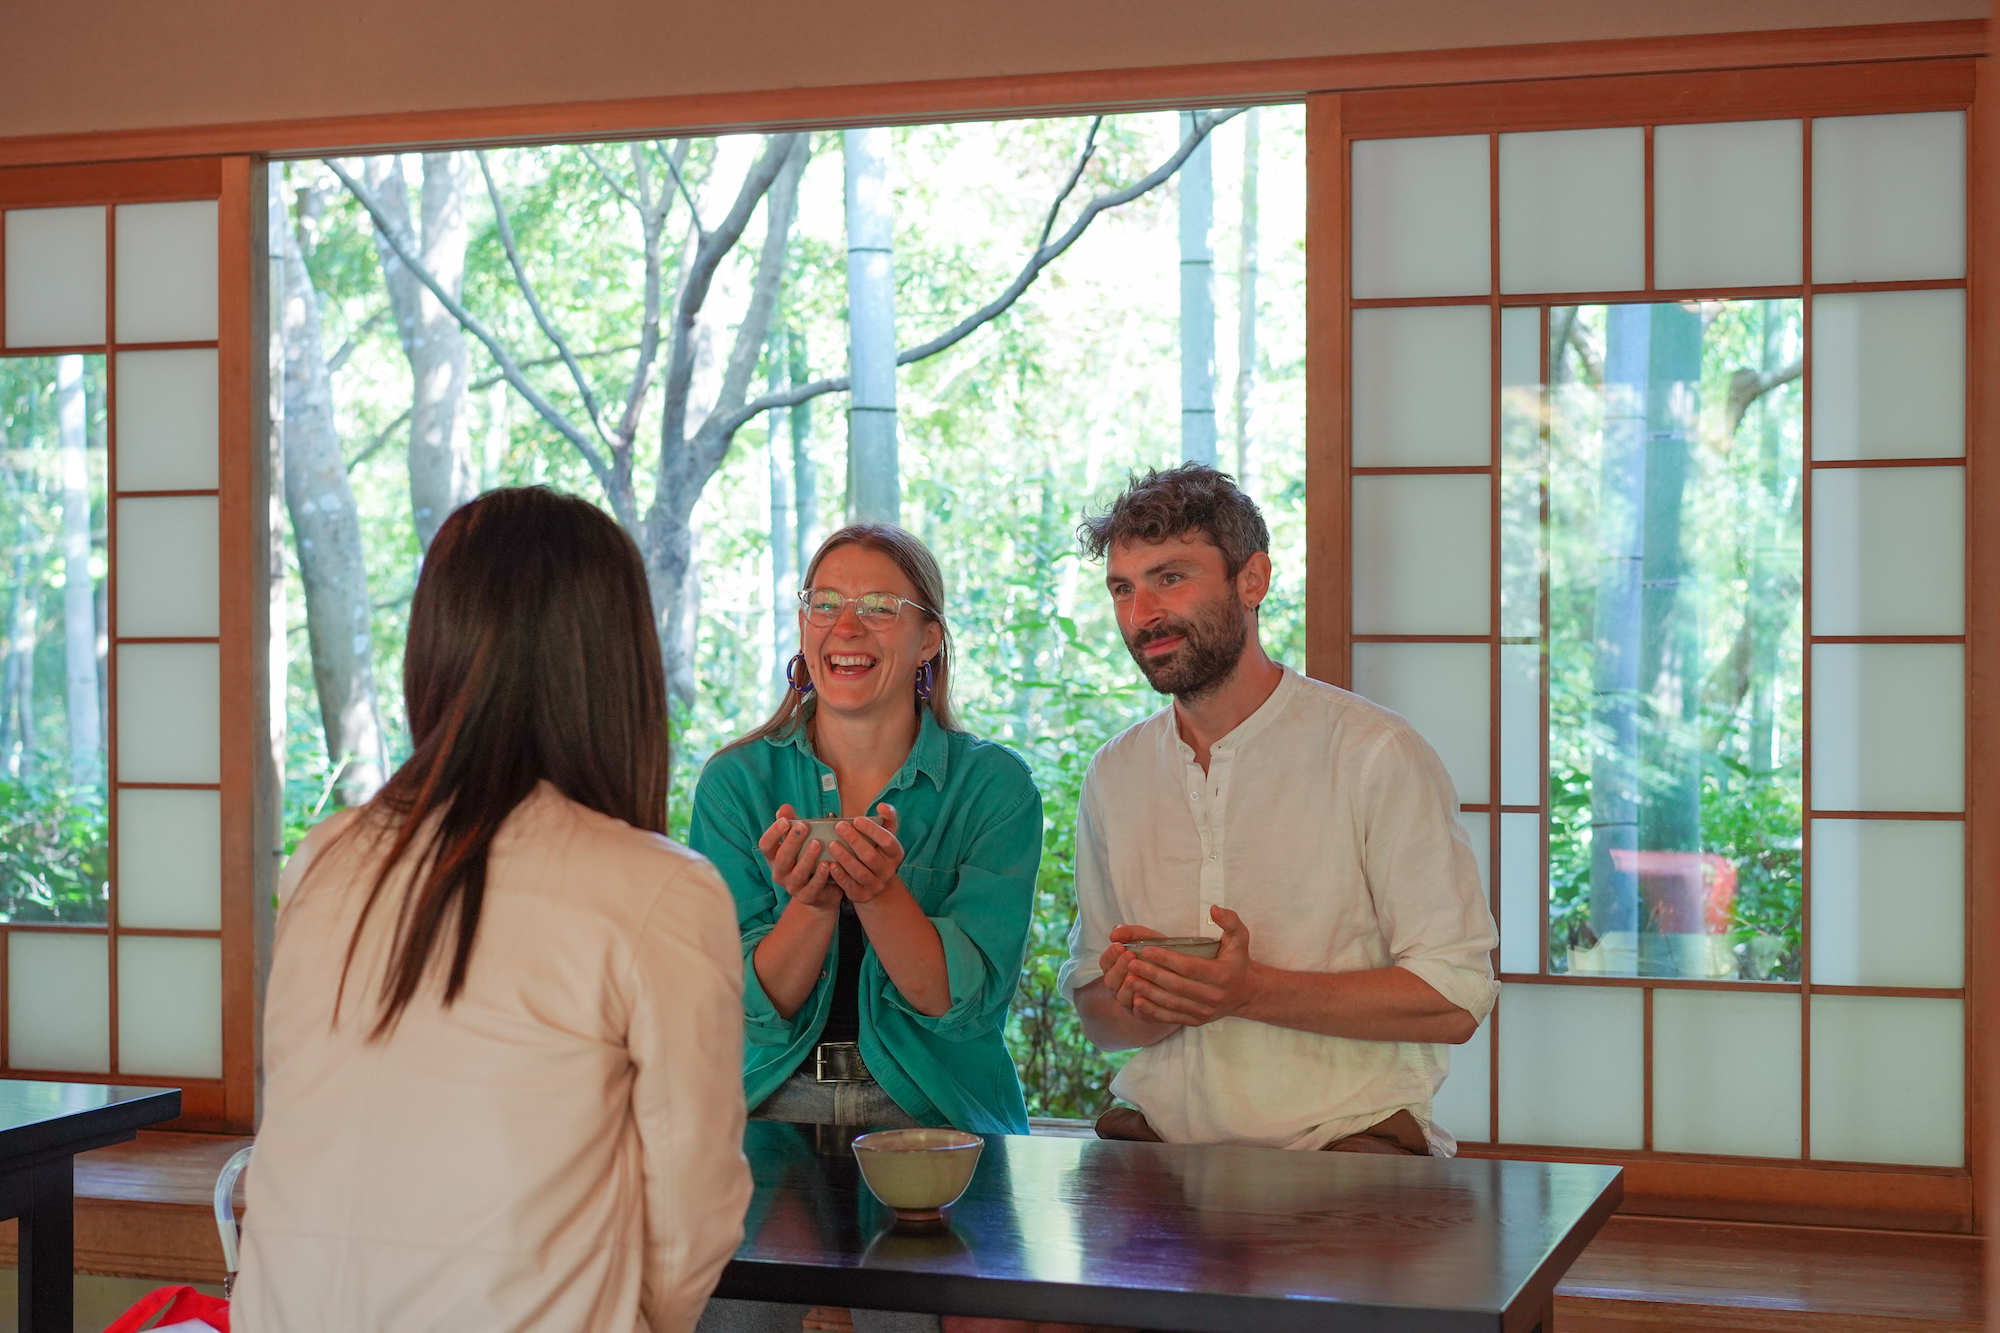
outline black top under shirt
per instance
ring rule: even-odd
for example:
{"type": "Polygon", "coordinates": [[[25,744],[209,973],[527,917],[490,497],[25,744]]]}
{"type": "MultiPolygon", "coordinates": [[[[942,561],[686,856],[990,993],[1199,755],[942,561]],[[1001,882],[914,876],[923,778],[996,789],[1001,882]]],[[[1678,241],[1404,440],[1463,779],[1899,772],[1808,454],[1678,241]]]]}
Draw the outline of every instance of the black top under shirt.
{"type": "Polygon", "coordinates": [[[837,967],[833,994],[828,1017],[819,1038],[820,1042],[857,1042],[859,1034],[859,997],[860,975],[866,940],[853,902],[843,897],[839,912],[837,967]]]}

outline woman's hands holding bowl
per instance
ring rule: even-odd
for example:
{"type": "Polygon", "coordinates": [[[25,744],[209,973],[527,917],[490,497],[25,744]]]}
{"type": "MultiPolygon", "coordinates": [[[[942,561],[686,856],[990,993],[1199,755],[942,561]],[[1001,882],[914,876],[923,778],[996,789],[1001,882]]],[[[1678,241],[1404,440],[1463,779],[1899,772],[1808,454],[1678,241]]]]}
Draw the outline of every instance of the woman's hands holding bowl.
{"type": "Polygon", "coordinates": [[[766,860],[774,881],[802,905],[830,910],[838,907],[842,896],[841,886],[833,880],[831,873],[835,862],[818,860],[820,848],[817,840],[808,840],[809,828],[789,803],[779,806],[775,820],[759,839],[759,850],[766,860]]]}
{"type": "Polygon", "coordinates": [[[759,839],[759,850],[766,860],[774,881],[802,905],[827,909],[837,908],[843,896],[858,904],[869,903],[895,885],[905,852],[895,834],[899,819],[894,807],[884,802],[876,806],[877,819],[862,816],[841,822],[851,835],[834,840],[829,856],[821,860],[821,843],[809,837],[810,827],[789,804],[781,805],[775,819],[759,839]]]}

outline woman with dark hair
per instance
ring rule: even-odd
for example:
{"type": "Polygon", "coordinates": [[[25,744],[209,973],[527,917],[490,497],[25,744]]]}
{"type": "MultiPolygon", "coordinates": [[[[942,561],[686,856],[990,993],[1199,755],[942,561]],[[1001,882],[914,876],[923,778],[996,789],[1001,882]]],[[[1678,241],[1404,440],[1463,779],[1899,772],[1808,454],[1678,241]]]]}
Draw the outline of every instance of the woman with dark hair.
{"type": "Polygon", "coordinates": [[[314,828],[286,867],[264,1018],[264,1107],[246,1205],[243,1271],[231,1310],[238,1330],[686,1330],[740,1239],[751,1184],[741,1152],[741,980],[730,895],[710,865],[662,837],[669,772],[664,681],[638,549],[613,521],[586,502],[534,488],[490,492],[453,513],[430,546],[412,604],[403,680],[414,753],[373,799],[314,828]]]}
{"type": "Polygon", "coordinates": [[[1001,1034],[1024,957],[1043,833],[1040,795],[1023,761],[1003,746],[974,738],[958,726],[949,704],[951,662],[941,574],[929,550],[900,527],[875,524],[846,527],[827,538],[808,568],[799,612],[800,650],[789,665],[790,693],[770,720],[710,760],[695,792],[689,844],[715,862],[735,897],[744,962],[744,1091],[755,1118],[855,1126],[950,1126],[983,1133],[1027,1133],[1026,1105],[1001,1034]],[[814,836],[805,819],[838,819],[830,843],[814,836]]]}

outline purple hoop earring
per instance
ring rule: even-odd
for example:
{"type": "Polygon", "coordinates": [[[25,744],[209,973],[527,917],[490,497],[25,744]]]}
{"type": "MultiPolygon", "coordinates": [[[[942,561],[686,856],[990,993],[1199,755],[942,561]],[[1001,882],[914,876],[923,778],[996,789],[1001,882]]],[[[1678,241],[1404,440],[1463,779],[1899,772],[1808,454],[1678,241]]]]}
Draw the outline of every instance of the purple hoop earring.
{"type": "Polygon", "coordinates": [[[815,688],[803,652],[795,655],[788,664],[786,670],[786,679],[791,689],[802,696],[811,694],[815,688]]]}
{"type": "Polygon", "coordinates": [[[935,686],[936,671],[934,659],[921,664],[916,673],[916,695],[919,700],[928,701],[932,696],[935,686]]]}

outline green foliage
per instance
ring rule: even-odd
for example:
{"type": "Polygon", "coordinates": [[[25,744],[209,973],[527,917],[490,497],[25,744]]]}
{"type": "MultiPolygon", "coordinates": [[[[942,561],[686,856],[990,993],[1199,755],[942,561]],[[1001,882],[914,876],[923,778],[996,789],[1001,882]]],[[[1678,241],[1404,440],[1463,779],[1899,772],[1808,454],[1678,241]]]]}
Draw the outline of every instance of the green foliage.
{"type": "Polygon", "coordinates": [[[21,776],[0,776],[0,920],[21,922],[101,923],[106,919],[109,888],[107,808],[101,786],[74,786],[47,776],[65,771],[67,755],[49,754],[28,765],[21,776]]]}

